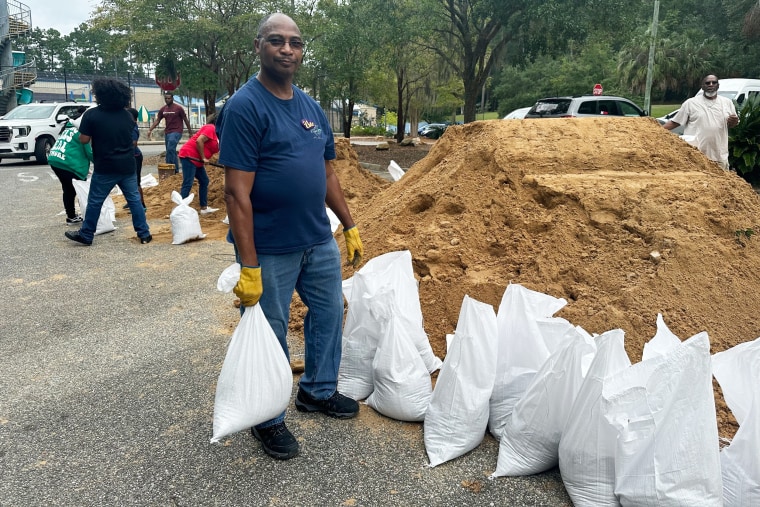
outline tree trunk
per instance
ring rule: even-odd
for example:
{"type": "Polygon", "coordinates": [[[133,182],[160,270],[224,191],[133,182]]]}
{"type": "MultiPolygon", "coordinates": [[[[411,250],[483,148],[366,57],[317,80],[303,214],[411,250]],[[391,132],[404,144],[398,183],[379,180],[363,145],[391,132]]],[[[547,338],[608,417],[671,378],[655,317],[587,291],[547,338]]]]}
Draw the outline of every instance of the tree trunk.
{"type": "Polygon", "coordinates": [[[345,138],[351,138],[351,127],[352,123],[353,113],[354,99],[348,99],[347,107],[343,114],[343,134],[345,138]]]}
{"type": "Polygon", "coordinates": [[[480,88],[480,86],[475,79],[474,79],[464,81],[465,88],[464,107],[463,114],[464,118],[463,120],[465,124],[476,120],[476,110],[480,88]]]}
{"type": "Polygon", "coordinates": [[[402,69],[400,72],[397,72],[397,98],[398,102],[397,109],[397,131],[394,137],[399,144],[404,139],[405,127],[404,129],[405,122],[404,97],[404,77],[405,73],[402,69]]]}

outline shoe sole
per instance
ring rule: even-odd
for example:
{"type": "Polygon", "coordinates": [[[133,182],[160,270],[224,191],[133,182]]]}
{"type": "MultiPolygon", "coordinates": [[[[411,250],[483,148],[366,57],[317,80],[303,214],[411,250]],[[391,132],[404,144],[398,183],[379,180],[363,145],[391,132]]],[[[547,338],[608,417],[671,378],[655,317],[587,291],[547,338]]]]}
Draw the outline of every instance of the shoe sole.
{"type": "Polygon", "coordinates": [[[258,432],[255,428],[251,428],[251,432],[253,437],[261,443],[262,448],[266,454],[276,459],[283,460],[287,460],[296,457],[298,454],[300,449],[297,447],[295,451],[287,453],[278,452],[266,446],[259,436],[258,432]]]}
{"type": "Polygon", "coordinates": [[[300,400],[296,399],[295,404],[298,411],[305,412],[320,412],[325,414],[331,417],[339,419],[348,419],[356,417],[358,414],[358,410],[355,412],[336,412],[327,410],[319,406],[306,403],[300,400]]]}

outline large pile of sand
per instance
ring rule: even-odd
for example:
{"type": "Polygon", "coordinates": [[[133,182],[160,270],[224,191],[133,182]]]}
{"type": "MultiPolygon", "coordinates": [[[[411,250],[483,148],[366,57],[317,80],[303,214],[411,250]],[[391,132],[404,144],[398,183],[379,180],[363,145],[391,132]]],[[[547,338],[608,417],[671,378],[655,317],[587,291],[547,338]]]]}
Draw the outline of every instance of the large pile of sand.
{"type": "MultiPolygon", "coordinates": [[[[644,343],[654,335],[657,313],[662,313],[669,328],[683,340],[703,330],[709,333],[713,354],[760,336],[760,301],[756,296],[760,283],[760,237],[750,237],[739,231],[758,230],[760,198],[744,180],[723,170],[653,120],[644,118],[608,118],[510,121],[485,121],[449,128],[424,159],[414,165],[401,180],[391,185],[362,169],[347,141],[339,143],[336,168],[364,242],[366,259],[394,250],[410,249],[418,279],[425,326],[435,353],[445,356],[445,333],[453,333],[464,294],[497,307],[510,281],[569,301],[557,315],[595,334],[619,327],[626,332],[626,348],[633,363],[640,360],[644,343]]],[[[149,218],[171,212],[171,204],[162,209],[153,200],[175,176],[148,192],[149,218]]],[[[719,395],[718,408],[722,436],[730,436],[735,426],[719,395]]],[[[212,191],[211,206],[223,208],[223,201],[212,191]]],[[[353,268],[346,267],[344,277],[352,276],[353,268]]]]}

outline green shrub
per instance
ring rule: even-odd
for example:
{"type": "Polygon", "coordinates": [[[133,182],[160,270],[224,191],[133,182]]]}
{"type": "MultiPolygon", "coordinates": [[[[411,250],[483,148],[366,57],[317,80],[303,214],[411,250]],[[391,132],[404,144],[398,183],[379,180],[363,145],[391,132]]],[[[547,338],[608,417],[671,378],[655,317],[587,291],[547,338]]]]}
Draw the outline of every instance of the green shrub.
{"type": "Polygon", "coordinates": [[[386,131],[385,127],[379,126],[353,126],[351,129],[351,136],[370,136],[385,135],[386,131]]]}
{"type": "Polygon", "coordinates": [[[738,114],[740,121],[737,126],[729,130],[729,165],[747,180],[757,180],[760,176],[760,97],[756,96],[746,101],[738,114]]]}

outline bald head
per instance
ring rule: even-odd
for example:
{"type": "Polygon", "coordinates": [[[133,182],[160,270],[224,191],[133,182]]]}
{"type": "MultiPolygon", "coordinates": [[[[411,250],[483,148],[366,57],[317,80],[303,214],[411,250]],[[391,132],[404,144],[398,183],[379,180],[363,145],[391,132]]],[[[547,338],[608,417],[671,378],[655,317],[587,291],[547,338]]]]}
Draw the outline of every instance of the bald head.
{"type": "Polygon", "coordinates": [[[266,37],[272,30],[276,26],[288,26],[293,28],[301,34],[294,20],[286,14],[278,12],[278,13],[269,14],[263,18],[259,24],[257,32],[257,38],[260,39],[266,37]]]}

